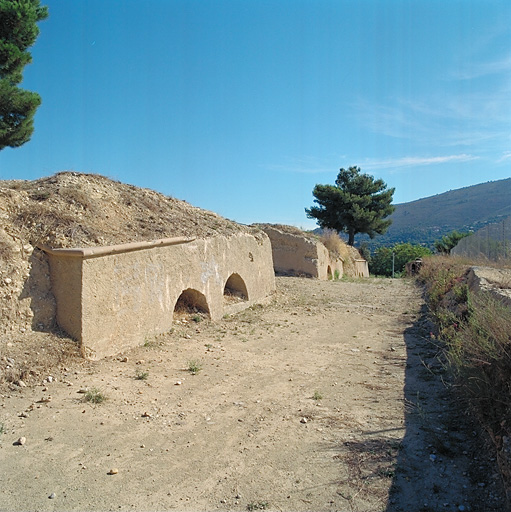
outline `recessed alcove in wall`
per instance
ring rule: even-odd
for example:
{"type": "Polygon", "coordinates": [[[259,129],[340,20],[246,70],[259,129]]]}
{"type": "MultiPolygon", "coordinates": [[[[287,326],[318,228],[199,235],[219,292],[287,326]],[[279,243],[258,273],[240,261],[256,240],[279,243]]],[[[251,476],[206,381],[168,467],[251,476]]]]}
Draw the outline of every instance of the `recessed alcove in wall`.
{"type": "Polygon", "coordinates": [[[247,289],[245,283],[239,274],[233,273],[229,278],[226,283],[224,289],[224,304],[228,305],[248,300],[248,294],[247,289]]]}
{"type": "Polygon", "coordinates": [[[203,293],[191,288],[183,290],[177,301],[174,310],[174,320],[181,320],[189,316],[198,315],[209,318],[210,314],[206,298],[203,293]]]}

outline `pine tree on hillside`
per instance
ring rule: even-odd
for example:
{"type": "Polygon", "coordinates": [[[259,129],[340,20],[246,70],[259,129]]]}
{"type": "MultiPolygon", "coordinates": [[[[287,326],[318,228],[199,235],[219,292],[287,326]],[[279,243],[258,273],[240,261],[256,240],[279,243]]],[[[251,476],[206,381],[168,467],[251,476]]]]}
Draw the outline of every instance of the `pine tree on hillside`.
{"type": "Polygon", "coordinates": [[[308,217],[317,219],[320,228],[328,228],[349,234],[348,244],[353,246],[356,233],[366,233],[372,238],[378,234],[384,234],[392,222],[387,218],[395,210],[391,203],[395,188],[387,189],[385,182],[370,175],[361,173],[359,167],[351,167],[347,170],[341,168],[334,185],[316,185],[313,192],[317,205],[305,210],[308,217]]]}

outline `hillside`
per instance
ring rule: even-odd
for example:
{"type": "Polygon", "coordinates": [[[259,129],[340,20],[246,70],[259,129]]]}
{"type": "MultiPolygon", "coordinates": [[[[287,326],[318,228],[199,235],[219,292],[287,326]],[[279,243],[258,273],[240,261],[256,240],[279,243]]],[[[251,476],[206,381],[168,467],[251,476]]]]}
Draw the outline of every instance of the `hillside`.
{"type": "Polygon", "coordinates": [[[503,180],[494,181],[450,191],[444,193],[410,202],[396,205],[396,209],[391,217],[393,222],[387,233],[372,240],[365,236],[358,236],[357,244],[365,241],[373,249],[380,246],[386,246],[404,242],[417,243],[432,246],[433,242],[453,230],[466,231],[479,229],[486,225],[511,215],[511,178],[503,180]]]}
{"type": "Polygon", "coordinates": [[[15,239],[34,246],[41,243],[54,247],[84,247],[98,245],[109,245],[177,236],[185,236],[202,238],[220,234],[227,235],[243,231],[251,231],[248,227],[229,221],[215,213],[200,209],[180,200],[169,197],[157,192],[114,181],[100,175],[71,172],[61,172],[52,176],[30,181],[20,180],[0,181],[0,213],[7,236],[0,229],[0,244],[7,239],[15,239]]]}

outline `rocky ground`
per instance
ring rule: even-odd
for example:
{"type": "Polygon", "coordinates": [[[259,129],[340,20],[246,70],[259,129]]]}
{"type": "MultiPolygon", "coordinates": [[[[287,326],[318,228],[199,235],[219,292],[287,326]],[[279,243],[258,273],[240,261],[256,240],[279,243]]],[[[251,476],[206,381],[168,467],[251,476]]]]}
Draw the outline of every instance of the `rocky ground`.
{"type": "MultiPolygon", "coordinates": [[[[180,319],[171,333],[148,340],[143,348],[92,364],[73,356],[72,341],[64,340],[70,354],[33,374],[33,385],[24,386],[10,382],[0,397],[0,510],[195,510],[436,511],[506,511],[492,457],[464,412],[455,403],[444,369],[438,359],[439,345],[425,316],[420,291],[408,280],[319,281],[295,278],[277,278],[278,290],[273,302],[212,323],[197,317],[180,319]]],[[[23,351],[8,351],[31,341],[20,333],[0,355],[12,371],[22,362],[23,351]]]]}

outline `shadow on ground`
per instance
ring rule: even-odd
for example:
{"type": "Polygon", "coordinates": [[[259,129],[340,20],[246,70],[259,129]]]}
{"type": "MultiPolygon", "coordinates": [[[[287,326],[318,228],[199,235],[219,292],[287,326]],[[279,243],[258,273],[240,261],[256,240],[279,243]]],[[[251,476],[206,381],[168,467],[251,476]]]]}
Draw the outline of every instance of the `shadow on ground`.
{"type": "Polygon", "coordinates": [[[477,429],[460,400],[456,398],[456,387],[452,385],[443,359],[441,342],[433,335],[434,327],[428,318],[427,309],[424,305],[419,318],[404,334],[407,353],[404,393],[405,411],[405,432],[398,451],[386,512],[417,511],[423,512],[452,511],[494,512],[507,510],[495,461],[485,443],[484,437],[477,429]]]}
{"type": "Polygon", "coordinates": [[[385,430],[361,433],[360,440],[347,442],[337,448],[340,452],[338,456],[349,468],[349,477],[359,488],[351,487],[349,495],[338,493],[346,502],[350,511],[357,512],[437,512],[444,511],[501,512],[507,510],[495,460],[485,442],[484,436],[479,433],[461,403],[455,399],[456,389],[448,381],[448,374],[442,359],[441,343],[432,334],[433,328],[424,305],[416,322],[405,330],[406,362],[404,393],[405,417],[404,426],[385,430]],[[392,479],[388,493],[389,485],[382,484],[382,479],[392,479]]]}

